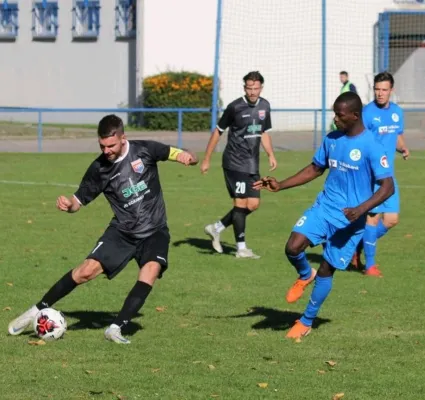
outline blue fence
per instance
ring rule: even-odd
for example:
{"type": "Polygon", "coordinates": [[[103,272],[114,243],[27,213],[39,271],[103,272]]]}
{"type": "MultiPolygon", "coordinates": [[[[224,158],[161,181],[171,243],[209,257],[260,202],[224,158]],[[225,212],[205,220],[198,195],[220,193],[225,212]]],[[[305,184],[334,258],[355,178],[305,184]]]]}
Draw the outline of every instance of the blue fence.
{"type": "MultiPolygon", "coordinates": [[[[176,113],[178,117],[176,130],[177,132],[177,146],[183,147],[183,128],[184,114],[189,113],[199,113],[212,112],[211,108],[9,108],[0,108],[0,113],[12,114],[27,113],[31,113],[35,115],[31,120],[37,121],[37,147],[39,152],[43,152],[43,125],[46,123],[42,116],[47,113],[118,113],[122,114],[131,113],[165,113],[176,113]]],[[[321,139],[319,133],[320,128],[319,123],[319,113],[323,113],[321,109],[291,109],[273,109],[272,112],[285,113],[312,113],[312,118],[308,125],[313,126],[313,148],[316,148],[321,139]]]]}
{"type": "MultiPolygon", "coordinates": [[[[46,122],[46,114],[71,113],[91,113],[106,114],[115,113],[119,114],[142,113],[174,113],[178,115],[176,128],[177,138],[177,147],[183,147],[184,119],[184,114],[189,113],[210,113],[213,111],[209,108],[13,108],[5,107],[0,109],[0,120],[7,124],[9,122],[21,122],[25,123],[24,118],[19,118],[19,114],[25,113],[30,115],[31,124],[37,124],[37,148],[38,152],[43,152],[43,130],[46,125],[50,126],[59,125],[69,125],[69,129],[70,127],[87,124],[83,122],[65,123],[60,118],[56,119],[55,123],[50,122],[46,122]],[[2,119],[2,115],[8,116],[2,119]]],[[[284,113],[283,118],[285,122],[289,122],[285,128],[281,129],[273,123],[277,118],[272,116],[272,121],[274,128],[274,132],[279,133],[281,138],[287,136],[291,138],[287,140],[306,140],[303,134],[307,132],[310,138],[312,138],[311,144],[303,149],[310,148],[315,149],[319,146],[323,136],[323,132],[327,132],[333,115],[332,110],[326,108],[324,117],[322,109],[306,109],[288,108],[286,109],[272,109],[272,113],[284,113]],[[290,114],[296,114],[296,124],[302,119],[308,128],[297,129],[292,126],[290,114]],[[324,122],[325,120],[325,129],[322,128],[324,122]],[[309,115],[303,117],[302,113],[309,115]]],[[[425,108],[404,108],[405,116],[405,132],[414,131],[425,131],[425,108]]],[[[96,120],[89,124],[97,124],[96,120]]]]}

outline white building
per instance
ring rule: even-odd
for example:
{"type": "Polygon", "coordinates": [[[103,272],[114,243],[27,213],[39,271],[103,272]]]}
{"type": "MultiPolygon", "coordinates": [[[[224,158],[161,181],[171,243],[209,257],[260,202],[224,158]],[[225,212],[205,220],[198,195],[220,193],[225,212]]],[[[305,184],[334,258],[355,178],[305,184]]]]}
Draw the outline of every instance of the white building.
{"type": "MultiPolygon", "coordinates": [[[[212,75],[214,70],[217,0],[7,0],[0,2],[0,46],[1,52],[0,107],[109,108],[120,108],[136,105],[143,77],[168,70],[188,70],[212,75]]],[[[223,0],[222,16],[220,77],[221,99],[226,104],[242,93],[242,75],[251,70],[260,70],[266,78],[264,96],[270,100],[274,108],[293,108],[320,109],[322,101],[322,35],[321,0],[223,0]]],[[[355,0],[348,2],[327,0],[327,52],[326,63],[327,105],[330,106],[339,92],[339,71],[347,69],[364,102],[371,99],[371,80],[374,70],[374,26],[377,22],[379,14],[385,10],[403,8],[420,9],[415,0],[355,0]]],[[[425,30],[424,20],[406,16],[398,25],[398,34],[416,35],[415,48],[394,50],[391,54],[390,64],[396,77],[401,101],[417,103],[425,92],[425,48],[416,46],[425,30]]],[[[311,128],[313,115],[309,112],[277,118],[277,124],[292,129],[311,128]]],[[[96,122],[99,115],[82,113],[47,115],[47,120],[65,122],[96,122]]]]}

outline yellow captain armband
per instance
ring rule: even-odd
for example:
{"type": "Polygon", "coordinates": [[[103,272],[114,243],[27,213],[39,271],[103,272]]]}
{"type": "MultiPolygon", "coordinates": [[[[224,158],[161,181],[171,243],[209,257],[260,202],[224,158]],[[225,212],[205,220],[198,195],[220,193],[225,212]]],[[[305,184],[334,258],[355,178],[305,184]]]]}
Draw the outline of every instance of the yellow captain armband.
{"type": "Polygon", "coordinates": [[[183,151],[182,149],[171,147],[173,146],[170,146],[170,150],[168,158],[168,160],[175,161],[177,161],[177,158],[178,154],[182,153],[183,151]]]}

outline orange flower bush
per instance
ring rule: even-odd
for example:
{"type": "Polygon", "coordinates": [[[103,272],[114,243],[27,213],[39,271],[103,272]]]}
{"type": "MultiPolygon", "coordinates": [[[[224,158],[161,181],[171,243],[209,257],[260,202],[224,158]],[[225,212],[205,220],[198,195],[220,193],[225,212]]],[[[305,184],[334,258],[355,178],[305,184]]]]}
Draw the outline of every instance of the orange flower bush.
{"type": "MultiPolygon", "coordinates": [[[[142,93],[142,101],[143,107],[152,108],[160,108],[164,107],[179,108],[210,108],[211,104],[213,87],[213,77],[203,75],[196,73],[183,71],[181,72],[166,72],[153,76],[146,77],[143,82],[142,93]]],[[[144,127],[154,130],[176,130],[178,125],[177,118],[177,113],[148,113],[144,114],[143,123],[144,127]]],[[[186,131],[202,131],[210,129],[211,113],[184,113],[183,120],[183,129],[186,131]]]]}

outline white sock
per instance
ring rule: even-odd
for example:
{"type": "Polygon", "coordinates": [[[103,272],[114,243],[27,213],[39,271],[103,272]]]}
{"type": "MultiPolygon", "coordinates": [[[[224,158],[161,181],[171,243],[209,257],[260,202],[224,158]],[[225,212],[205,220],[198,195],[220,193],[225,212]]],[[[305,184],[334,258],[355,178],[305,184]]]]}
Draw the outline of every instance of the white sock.
{"type": "Polygon", "coordinates": [[[111,324],[110,327],[111,328],[115,329],[117,328],[121,329],[119,328],[121,327],[115,324],[111,324]]]}
{"type": "Polygon", "coordinates": [[[215,223],[214,222],[214,227],[217,233],[220,233],[226,229],[226,227],[221,223],[223,222],[219,221],[215,223]]]}
{"type": "Polygon", "coordinates": [[[246,242],[237,242],[237,246],[238,250],[246,249],[247,248],[246,246],[246,242]]]}

